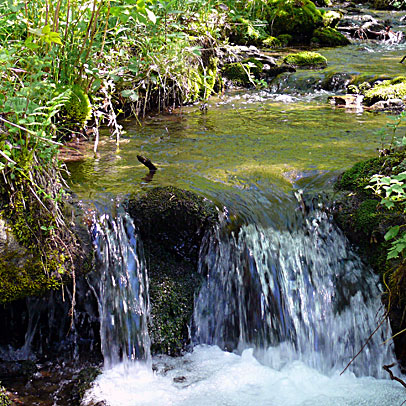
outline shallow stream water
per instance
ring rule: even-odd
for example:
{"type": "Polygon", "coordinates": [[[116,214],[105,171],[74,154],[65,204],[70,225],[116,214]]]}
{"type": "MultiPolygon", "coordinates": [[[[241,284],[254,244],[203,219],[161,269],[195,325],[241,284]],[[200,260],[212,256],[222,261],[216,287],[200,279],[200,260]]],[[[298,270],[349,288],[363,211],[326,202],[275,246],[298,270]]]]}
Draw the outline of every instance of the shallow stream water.
{"type": "MultiPolygon", "coordinates": [[[[406,70],[399,62],[406,49],[404,44],[390,47],[368,43],[359,43],[347,47],[319,50],[329,61],[329,67],[322,71],[301,71],[285,75],[272,83],[268,90],[234,92],[209,101],[208,111],[200,111],[199,105],[187,107],[172,114],[146,118],[141,125],[134,121],[123,122],[126,132],[117,151],[114,141],[105,136],[101,141],[97,158],[90,155],[83,161],[69,165],[72,176],[72,189],[79,199],[108,205],[110,200],[153,187],[171,185],[191,190],[212,200],[221,208],[225,207],[228,218],[239,218],[244,227],[254,227],[258,236],[255,244],[268,234],[271,241],[276,232],[286,233],[284,239],[300,248],[300,243],[289,230],[297,205],[294,193],[302,189],[304,194],[312,195],[330,190],[338,174],[358,161],[375,155],[382,144],[381,130],[393,119],[387,114],[335,108],[328,103],[328,96],[342,92],[346,81],[361,74],[370,77],[403,75],[406,70]],[[137,153],[149,158],[159,167],[152,180],[147,178],[147,170],[136,158],[137,153]],[[329,80],[334,86],[325,85],[329,80]],[[338,79],[331,82],[332,75],[338,79]]],[[[310,361],[293,345],[282,344],[264,348],[261,353],[246,348],[235,354],[221,351],[214,338],[194,348],[193,352],[175,359],[162,356],[153,359],[154,373],[148,363],[118,364],[104,372],[97,380],[94,389],[87,394],[87,402],[105,400],[110,406],[163,405],[279,405],[283,406],[316,405],[367,405],[400,406],[406,394],[399,384],[382,379],[383,374],[366,370],[339,375],[344,365],[333,365],[328,369],[310,361]]],[[[334,319],[322,333],[323,337],[335,335],[334,319]]],[[[349,319],[362,324],[366,319],[357,320],[358,305],[349,319]]],[[[345,252],[343,263],[356,254],[345,252]]],[[[289,287],[298,283],[290,277],[289,287]]],[[[264,244],[259,250],[271,249],[264,244]]],[[[369,282],[377,288],[372,278],[369,282]]]]}

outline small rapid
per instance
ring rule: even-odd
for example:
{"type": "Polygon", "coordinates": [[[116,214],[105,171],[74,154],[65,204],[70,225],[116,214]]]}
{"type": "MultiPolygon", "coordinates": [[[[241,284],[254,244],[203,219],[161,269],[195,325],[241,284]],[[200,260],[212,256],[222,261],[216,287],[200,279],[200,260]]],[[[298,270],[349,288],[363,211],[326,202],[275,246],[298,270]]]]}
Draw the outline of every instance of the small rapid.
{"type": "Polygon", "coordinates": [[[350,367],[357,376],[368,376],[383,377],[382,365],[392,362],[394,358],[391,347],[380,345],[390,337],[390,330],[388,326],[382,328],[367,341],[384,315],[380,290],[376,275],[361,262],[343,235],[332,223],[325,211],[315,209],[304,216],[300,215],[289,231],[250,224],[242,227],[237,234],[226,235],[220,228],[207,239],[202,249],[200,272],[207,277],[196,301],[194,318],[197,342],[217,345],[221,348],[232,350],[252,347],[265,358],[268,365],[279,369],[287,363],[299,360],[323,373],[329,374],[334,371],[343,370],[357,352],[367,343],[365,348],[350,367]],[[277,357],[266,349],[280,347],[277,357]]]}
{"type": "Polygon", "coordinates": [[[121,362],[125,363],[141,359],[149,363],[150,359],[150,340],[147,327],[149,312],[148,279],[142,248],[142,244],[138,237],[132,219],[125,213],[120,213],[115,216],[103,215],[94,222],[92,232],[96,255],[98,272],[92,286],[98,301],[100,321],[100,328],[101,348],[104,359],[105,368],[109,368],[121,362]]]}
{"type": "Polygon", "coordinates": [[[207,237],[201,247],[199,271],[205,280],[196,298],[192,330],[195,348],[181,357],[154,356],[151,363],[145,361],[149,348],[146,326],[148,317],[147,272],[139,238],[128,215],[102,217],[94,231],[96,247],[103,277],[100,283],[99,305],[105,369],[85,396],[84,404],[89,406],[103,400],[107,406],[189,405],[198,406],[252,405],[256,404],[294,406],[334,404],[338,406],[361,405],[392,406],[405,400],[402,388],[384,377],[382,366],[395,360],[391,345],[383,344],[391,335],[390,327],[385,324],[372,334],[384,316],[381,301],[381,292],[376,276],[363,264],[340,231],[335,227],[324,210],[317,208],[296,213],[286,229],[249,224],[241,226],[238,232],[228,232],[227,220],[207,237]],[[365,343],[363,350],[344,374],[339,375],[365,343]]]}

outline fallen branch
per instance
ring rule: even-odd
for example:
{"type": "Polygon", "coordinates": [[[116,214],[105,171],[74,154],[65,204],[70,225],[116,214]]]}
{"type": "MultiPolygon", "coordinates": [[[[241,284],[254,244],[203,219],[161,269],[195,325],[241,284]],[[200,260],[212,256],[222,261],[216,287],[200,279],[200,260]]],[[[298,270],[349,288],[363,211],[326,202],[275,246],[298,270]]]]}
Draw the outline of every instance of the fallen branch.
{"type": "Polygon", "coordinates": [[[394,367],[396,364],[397,363],[393,363],[389,365],[384,365],[383,368],[385,371],[389,373],[391,380],[394,380],[398,382],[404,386],[406,389],[406,382],[399,378],[394,375],[390,368],[394,367]]]}
{"type": "Polygon", "coordinates": [[[158,168],[151,162],[151,160],[140,155],[137,155],[137,160],[138,158],[139,162],[146,166],[150,171],[157,171],[158,168]]]}
{"type": "Polygon", "coordinates": [[[356,358],[360,355],[363,350],[367,345],[374,335],[386,320],[388,315],[386,314],[376,328],[368,338],[357,354],[355,355],[347,365],[344,370],[340,373],[340,376],[346,371],[356,358]]]}

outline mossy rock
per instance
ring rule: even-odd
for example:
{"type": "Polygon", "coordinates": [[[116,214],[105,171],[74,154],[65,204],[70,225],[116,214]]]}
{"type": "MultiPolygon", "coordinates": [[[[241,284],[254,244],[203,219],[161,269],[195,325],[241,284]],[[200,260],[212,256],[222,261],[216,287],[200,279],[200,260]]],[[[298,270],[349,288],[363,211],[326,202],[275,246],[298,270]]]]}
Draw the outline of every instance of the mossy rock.
{"type": "Polygon", "coordinates": [[[312,68],[322,68],[327,66],[327,59],[319,53],[306,51],[296,53],[287,55],[284,59],[283,62],[287,64],[295,67],[312,68]]]}
{"type": "Polygon", "coordinates": [[[355,213],[355,218],[354,225],[356,230],[364,232],[366,235],[370,235],[374,229],[379,223],[379,219],[380,215],[377,212],[378,200],[372,199],[366,199],[360,204],[355,213]]]}
{"type": "Polygon", "coordinates": [[[235,85],[242,86],[248,86],[252,84],[252,78],[259,78],[263,68],[263,63],[252,57],[244,60],[240,62],[231,63],[227,64],[223,67],[223,76],[232,81],[235,85]]]}
{"type": "Polygon", "coordinates": [[[229,32],[227,34],[229,41],[237,45],[261,45],[262,41],[267,37],[267,33],[261,25],[256,26],[252,20],[247,18],[241,17],[236,17],[231,23],[232,30],[229,32]]]}
{"type": "Polygon", "coordinates": [[[338,24],[342,17],[342,13],[337,11],[331,10],[322,13],[324,26],[327,27],[336,28],[338,24]]]}
{"type": "Polygon", "coordinates": [[[200,242],[206,230],[217,222],[218,216],[217,210],[212,203],[192,192],[169,186],[151,189],[147,194],[139,198],[130,199],[128,203],[128,210],[141,234],[143,241],[159,242],[164,248],[186,259],[196,261],[198,257],[200,242]]]}
{"type": "Polygon", "coordinates": [[[201,283],[201,277],[197,271],[200,246],[204,234],[218,222],[218,213],[216,207],[210,202],[191,192],[171,187],[151,189],[147,194],[139,198],[131,199],[128,204],[128,211],[140,231],[148,266],[150,292],[151,312],[149,329],[151,340],[151,349],[153,353],[165,353],[176,356],[190,344],[189,327],[193,312],[194,296],[197,292],[201,283]]]}
{"type": "Polygon", "coordinates": [[[23,231],[13,226],[0,217],[0,304],[7,303],[28,296],[36,296],[44,294],[47,290],[58,288],[61,282],[59,276],[46,275],[41,258],[37,256],[30,250],[20,244],[15,235],[16,230],[23,231]]]}
{"type": "Polygon", "coordinates": [[[72,383],[71,397],[70,401],[72,405],[78,406],[82,404],[81,402],[87,390],[91,388],[95,379],[103,372],[100,368],[93,366],[82,369],[72,383]]]}
{"type": "Polygon", "coordinates": [[[312,36],[313,31],[323,25],[323,20],[322,13],[318,10],[313,2],[309,0],[271,0],[269,4],[271,8],[268,18],[270,34],[274,36],[278,36],[281,34],[291,34],[295,42],[300,43],[308,43],[312,36]]]}
{"type": "Polygon", "coordinates": [[[403,170],[403,167],[406,157],[405,151],[400,151],[387,156],[373,158],[363,161],[357,163],[351,168],[346,171],[340,176],[335,185],[335,190],[341,190],[356,191],[365,195],[371,197],[372,193],[371,189],[365,189],[369,184],[371,177],[375,174],[381,174],[387,176],[398,174],[403,170]]]}
{"type": "Polygon", "coordinates": [[[278,38],[271,36],[269,36],[263,40],[262,43],[263,46],[269,48],[278,48],[282,46],[281,42],[278,38]]]}
{"type": "MultiPolygon", "coordinates": [[[[365,189],[369,184],[370,179],[375,173],[390,177],[406,170],[406,151],[398,151],[387,156],[374,158],[357,163],[340,177],[335,186],[337,192],[333,209],[333,214],[336,221],[350,241],[359,248],[359,252],[365,261],[371,265],[373,269],[385,279],[386,286],[390,286],[391,292],[390,302],[387,293],[383,296],[384,303],[390,304],[389,313],[393,335],[406,328],[406,323],[404,316],[406,309],[406,267],[402,260],[396,259],[387,259],[388,250],[391,246],[391,242],[385,240],[384,236],[392,226],[406,224],[406,217],[404,211],[389,210],[379,203],[381,199],[372,193],[371,189],[365,189]]],[[[395,340],[395,351],[398,358],[406,368],[406,336],[402,334],[397,336],[395,340]]]]}
{"type": "Polygon", "coordinates": [[[332,47],[337,46],[342,46],[347,45],[351,43],[348,38],[347,38],[341,33],[334,28],[326,27],[316,29],[313,33],[313,36],[310,43],[320,46],[332,47]]]}
{"type": "Polygon", "coordinates": [[[187,74],[187,92],[185,100],[185,103],[192,103],[199,100],[206,100],[213,94],[214,94],[222,89],[221,77],[219,73],[218,62],[218,58],[211,58],[208,66],[204,68],[201,66],[194,66],[190,68],[187,74]]]}
{"type": "Polygon", "coordinates": [[[81,87],[77,85],[71,86],[64,86],[56,92],[63,97],[64,102],[58,117],[58,121],[64,126],[70,128],[74,128],[76,127],[83,128],[91,117],[92,111],[92,106],[89,97],[81,87]]]}
{"type": "Polygon", "coordinates": [[[391,99],[402,99],[406,97],[406,77],[401,76],[396,78],[392,80],[386,80],[381,83],[375,84],[371,89],[367,90],[364,94],[364,103],[369,106],[370,106],[380,101],[383,101],[391,99]]]}
{"type": "Polygon", "coordinates": [[[289,34],[282,34],[277,37],[277,38],[281,44],[282,47],[286,47],[292,44],[293,42],[293,36],[289,34]]]}
{"type": "Polygon", "coordinates": [[[372,3],[374,9],[381,10],[406,9],[406,5],[401,1],[395,2],[397,1],[389,0],[373,0],[372,3]]]}
{"type": "Polygon", "coordinates": [[[406,222],[404,214],[393,210],[388,210],[380,204],[380,200],[371,189],[365,189],[370,183],[371,177],[375,174],[389,176],[397,174],[403,171],[403,167],[406,163],[406,155],[404,151],[393,153],[384,157],[379,157],[359,162],[342,174],[335,184],[336,196],[336,205],[334,211],[334,217],[347,236],[352,242],[360,247],[365,258],[377,272],[382,275],[393,268],[395,262],[387,260],[387,253],[390,243],[384,240],[384,236],[391,226],[406,222]]]}
{"type": "Polygon", "coordinates": [[[327,7],[331,6],[332,2],[331,0],[315,0],[314,2],[316,6],[321,7],[327,7]]]}
{"type": "Polygon", "coordinates": [[[201,284],[201,278],[195,265],[188,261],[183,260],[155,246],[149,246],[146,250],[146,255],[151,258],[149,265],[149,292],[151,307],[151,311],[149,327],[149,333],[151,340],[151,353],[164,353],[170,355],[178,355],[191,344],[188,328],[193,315],[194,297],[201,284]]]}

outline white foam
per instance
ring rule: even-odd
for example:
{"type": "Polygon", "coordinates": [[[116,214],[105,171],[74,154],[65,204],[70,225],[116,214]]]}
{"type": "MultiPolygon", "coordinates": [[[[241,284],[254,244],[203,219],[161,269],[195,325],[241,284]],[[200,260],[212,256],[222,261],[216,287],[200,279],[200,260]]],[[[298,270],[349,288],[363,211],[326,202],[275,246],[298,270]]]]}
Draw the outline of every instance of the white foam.
{"type": "Polygon", "coordinates": [[[358,378],[350,372],[340,376],[338,371],[331,371],[328,377],[298,361],[293,361],[284,365],[280,370],[261,364],[253,355],[253,349],[246,350],[240,355],[224,352],[215,346],[196,346],[193,352],[178,358],[162,356],[154,359],[155,373],[144,364],[136,363],[128,367],[121,364],[105,372],[97,378],[93,388],[86,394],[84,404],[88,404],[104,400],[108,406],[216,406],[299,406],[399,406],[406,398],[406,393],[398,383],[369,377],[358,378]]]}

